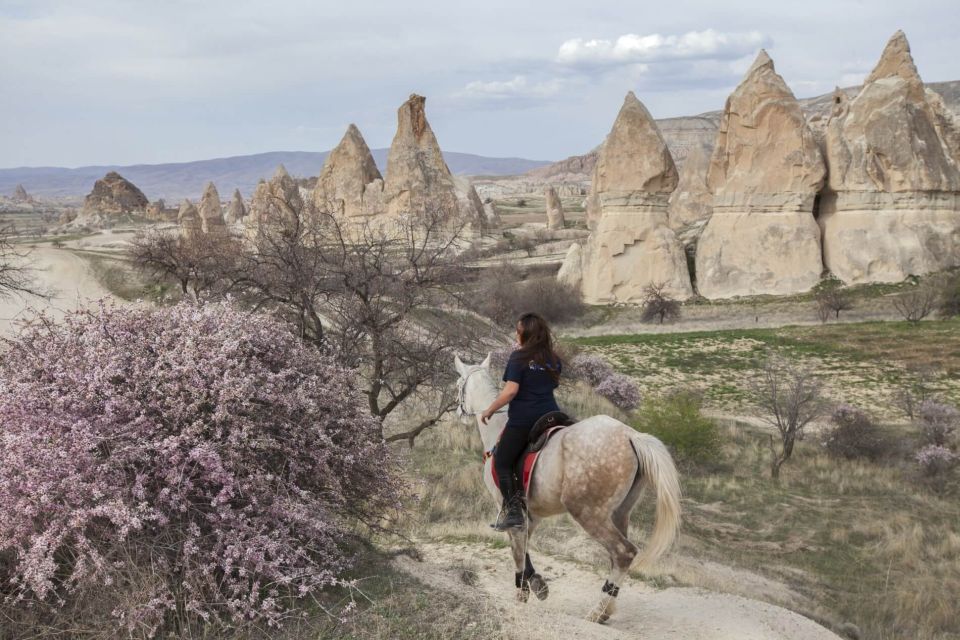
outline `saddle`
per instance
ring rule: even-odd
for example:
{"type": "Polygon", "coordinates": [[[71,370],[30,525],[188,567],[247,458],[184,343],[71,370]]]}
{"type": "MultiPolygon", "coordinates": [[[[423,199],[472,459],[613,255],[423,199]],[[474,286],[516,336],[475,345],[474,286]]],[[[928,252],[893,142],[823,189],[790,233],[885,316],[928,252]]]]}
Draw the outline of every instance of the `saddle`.
{"type": "Polygon", "coordinates": [[[528,446],[525,452],[526,454],[538,452],[545,445],[549,438],[549,431],[557,427],[563,427],[573,425],[576,421],[570,418],[566,413],[559,411],[554,411],[546,414],[537,420],[530,432],[528,439],[528,446]]]}
{"type": "MultiPolygon", "coordinates": [[[[554,434],[562,428],[575,424],[576,420],[571,418],[566,413],[555,411],[546,414],[536,421],[529,434],[527,447],[518,459],[513,474],[518,487],[522,487],[525,494],[528,489],[534,467],[540,451],[554,434]]],[[[495,467],[491,465],[491,472],[495,484],[499,487],[499,480],[497,476],[495,467]]]]}

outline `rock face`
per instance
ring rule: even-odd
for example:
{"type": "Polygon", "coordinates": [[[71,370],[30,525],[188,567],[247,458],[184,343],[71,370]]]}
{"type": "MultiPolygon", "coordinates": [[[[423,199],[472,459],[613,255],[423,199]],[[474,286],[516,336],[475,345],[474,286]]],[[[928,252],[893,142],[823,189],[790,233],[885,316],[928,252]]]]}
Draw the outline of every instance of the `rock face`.
{"type": "Polygon", "coordinates": [[[259,225],[279,222],[292,211],[302,211],[304,202],[298,185],[281,163],[269,181],[260,180],[252,196],[249,213],[246,218],[246,224],[255,228],[259,225]]]}
{"type": "Polygon", "coordinates": [[[689,150],[686,160],[680,169],[678,186],[671,196],[668,208],[670,227],[682,236],[685,230],[693,226],[705,224],[712,212],[713,194],[707,182],[712,150],[703,145],[697,145],[689,150]]]}
{"type": "Polygon", "coordinates": [[[547,228],[551,230],[563,229],[565,225],[564,213],[561,201],[554,187],[550,186],[546,191],[546,206],[547,228]]]}
{"type": "Polygon", "coordinates": [[[797,101],[765,51],[761,52],[743,80],[727,100],[706,181],[713,194],[713,212],[699,239],[696,252],[696,280],[699,293],[710,299],[761,294],[785,295],[807,291],[819,281],[822,271],[819,228],[813,214],[814,200],[824,182],[826,169],[820,152],[797,101]]]}
{"type": "Polygon", "coordinates": [[[158,199],[158,200],[149,204],[145,211],[145,216],[148,220],[155,221],[162,221],[165,217],[164,212],[166,206],[164,199],[158,199]]]}
{"type": "Polygon", "coordinates": [[[191,237],[202,232],[202,224],[199,212],[195,206],[186,198],[180,206],[177,218],[181,231],[186,237],[191,237]]]}
{"type": "Polygon", "coordinates": [[[393,215],[414,214],[428,212],[446,215],[458,215],[460,211],[454,180],[442,156],[439,145],[425,117],[425,98],[414,94],[398,109],[398,128],[389,150],[384,188],[384,196],[387,212],[393,215]]]}
{"type": "Polygon", "coordinates": [[[90,194],[86,196],[82,210],[83,214],[95,214],[118,215],[135,213],[144,214],[149,202],[143,193],[137,187],[117,173],[111,171],[102,178],[96,181],[90,194]]]}
{"type": "Polygon", "coordinates": [[[232,224],[236,222],[242,221],[247,214],[247,208],[244,202],[242,195],[237,188],[234,193],[225,215],[225,222],[228,224],[232,224]]]}
{"type": "Polygon", "coordinates": [[[28,193],[22,184],[17,184],[12,197],[13,201],[17,203],[32,203],[34,200],[28,193]]]}
{"type": "Polygon", "coordinates": [[[357,127],[351,124],[340,142],[327,157],[314,190],[314,204],[319,211],[352,218],[374,215],[383,211],[383,193],[384,183],[369,148],[357,127]]]}
{"type": "Polygon", "coordinates": [[[215,186],[212,182],[208,182],[206,185],[200,201],[199,212],[203,233],[222,234],[226,233],[226,227],[223,215],[219,194],[215,186]]]}
{"type": "Polygon", "coordinates": [[[848,283],[899,281],[912,274],[917,275],[960,265],[960,175],[956,155],[960,143],[951,117],[940,100],[930,98],[915,67],[905,35],[898,31],[889,41],[881,57],[858,94],[851,100],[837,94],[827,128],[825,145],[829,174],[828,188],[822,196],[820,222],[823,232],[824,263],[836,276],[848,283]]]}
{"type": "Polygon", "coordinates": [[[460,215],[463,222],[468,223],[476,230],[487,228],[491,226],[487,220],[483,202],[473,183],[469,178],[462,176],[453,176],[453,180],[456,190],[460,215]]]}
{"type": "Polygon", "coordinates": [[[597,158],[590,198],[594,208],[594,230],[583,250],[582,263],[582,292],[587,303],[636,302],[643,298],[645,287],[653,283],[664,283],[670,297],[688,299],[692,292],[684,251],[677,237],[667,224],[667,202],[678,181],[677,170],[657,125],[647,110],[630,91],[597,158]]]}
{"type": "Polygon", "coordinates": [[[499,227],[502,223],[499,211],[492,199],[483,203],[483,209],[486,227],[499,227]]]}
{"type": "Polygon", "coordinates": [[[557,279],[560,283],[578,289],[582,287],[583,267],[582,261],[583,257],[582,246],[577,242],[573,242],[570,246],[558,272],[557,279]]]}

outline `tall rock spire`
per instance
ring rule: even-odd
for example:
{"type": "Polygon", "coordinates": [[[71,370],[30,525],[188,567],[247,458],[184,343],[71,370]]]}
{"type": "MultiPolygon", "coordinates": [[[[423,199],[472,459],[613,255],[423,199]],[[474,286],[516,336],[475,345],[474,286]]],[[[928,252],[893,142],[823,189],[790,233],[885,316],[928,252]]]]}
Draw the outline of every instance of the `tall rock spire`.
{"type": "Polygon", "coordinates": [[[837,277],[848,283],[875,282],[898,282],[910,275],[919,275],[960,265],[960,169],[957,156],[960,137],[940,98],[925,90],[912,58],[906,36],[899,30],[888,42],[879,61],[858,94],[847,103],[839,104],[827,126],[825,143],[830,189],[824,194],[819,221],[823,231],[823,262],[837,277]]]}
{"type": "Polygon", "coordinates": [[[382,178],[369,148],[359,130],[354,124],[350,124],[339,144],[328,154],[314,190],[314,203],[318,211],[351,217],[381,213],[383,184],[382,178]]]}
{"type": "Polygon", "coordinates": [[[414,94],[398,109],[398,126],[388,154],[386,173],[384,184],[384,195],[388,212],[395,215],[406,214],[416,215],[426,212],[445,216],[460,214],[456,190],[452,176],[444,160],[437,140],[426,118],[424,97],[414,94]]]}
{"type": "MultiPolygon", "coordinates": [[[[633,93],[629,92],[599,154],[595,168],[590,198],[593,215],[593,232],[583,250],[581,286],[585,300],[590,303],[633,302],[641,300],[648,284],[666,283],[666,292],[673,297],[685,299],[693,295],[684,252],[674,232],[667,225],[667,201],[678,182],[678,174],[671,155],[653,118],[633,93]]],[[[568,267],[564,273],[567,281],[576,281],[570,276],[568,267]]]]}
{"type": "Polygon", "coordinates": [[[763,294],[785,295],[807,291],[819,281],[822,270],[819,228],[813,216],[815,196],[823,185],[826,171],[822,157],[796,98],[774,67],[773,60],[762,49],[740,84],[727,99],[710,163],[707,184],[713,194],[713,212],[698,241],[696,255],[696,281],[699,292],[708,299],[763,294]]]}

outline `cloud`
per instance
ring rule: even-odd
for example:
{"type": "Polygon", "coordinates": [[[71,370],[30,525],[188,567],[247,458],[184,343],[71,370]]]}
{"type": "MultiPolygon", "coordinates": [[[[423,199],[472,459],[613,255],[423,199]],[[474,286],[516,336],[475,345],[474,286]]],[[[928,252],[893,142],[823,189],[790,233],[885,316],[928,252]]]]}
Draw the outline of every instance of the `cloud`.
{"type": "Polygon", "coordinates": [[[526,75],[516,75],[512,79],[503,81],[472,81],[452,96],[459,101],[489,105],[499,103],[512,106],[521,106],[535,103],[552,98],[559,94],[564,87],[564,80],[557,78],[540,81],[530,81],[526,75]]]}
{"type": "Polygon", "coordinates": [[[681,35],[663,35],[655,33],[647,35],[625,34],[615,40],[574,38],[561,43],[556,59],[561,65],[573,67],[610,67],[677,60],[711,59],[726,60],[736,59],[755,52],[760,48],[770,45],[772,40],[757,30],[744,33],[725,33],[710,29],[702,31],[691,31],[681,35]]]}

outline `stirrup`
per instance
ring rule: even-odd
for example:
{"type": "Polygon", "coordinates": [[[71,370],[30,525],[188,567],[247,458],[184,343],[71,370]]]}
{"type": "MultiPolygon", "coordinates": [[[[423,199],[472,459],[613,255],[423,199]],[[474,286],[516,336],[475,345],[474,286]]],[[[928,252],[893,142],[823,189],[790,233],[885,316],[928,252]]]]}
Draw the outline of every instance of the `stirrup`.
{"type": "Polygon", "coordinates": [[[523,529],[526,525],[525,511],[522,500],[518,497],[513,499],[510,504],[504,504],[500,511],[496,522],[490,525],[494,530],[503,532],[512,529],[523,529]]]}

